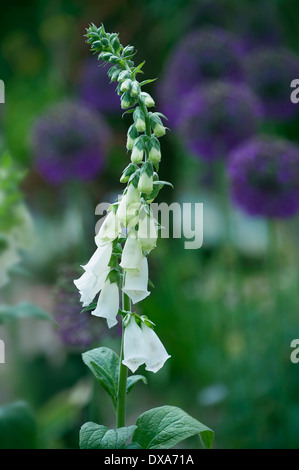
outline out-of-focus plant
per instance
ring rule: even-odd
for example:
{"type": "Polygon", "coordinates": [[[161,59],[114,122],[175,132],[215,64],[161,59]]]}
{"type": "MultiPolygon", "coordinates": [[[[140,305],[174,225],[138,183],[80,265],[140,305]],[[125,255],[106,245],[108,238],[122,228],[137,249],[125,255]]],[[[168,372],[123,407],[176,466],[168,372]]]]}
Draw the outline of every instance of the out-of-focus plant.
{"type": "Polygon", "coordinates": [[[205,446],[212,447],[213,432],[179,408],[171,406],[164,406],[152,409],[139,416],[135,425],[126,426],[126,395],[140,379],[145,382],[145,377],[138,375],[128,376],[128,368],[134,373],[141,365],[145,364],[146,370],[154,372],[160,370],[169,356],[160,340],[154,331],[154,323],[145,316],[139,316],[132,310],[132,306],[150,295],[147,256],[155,248],[158,235],[158,224],[153,215],[150,205],[166,182],[159,181],[158,172],[161,155],[159,138],[165,134],[166,130],[161,120],[162,114],[147,109],[156,106],[152,96],[142,90],[142,87],[154,80],[137,81],[137,74],[142,72],[143,62],[136,67],[132,59],[136,52],[134,46],[122,47],[117,33],[106,33],[103,25],[99,28],[92,24],[88,29],[86,36],[93,52],[99,54],[98,58],[111,65],[108,72],[111,81],[118,82],[117,91],[121,98],[121,107],[126,110],[124,114],[133,113],[133,123],[128,130],[127,139],[127,150],[131,151],[131,162],[124,170],[120,181],[127,184],[122,196],[109,208],[107,217],[95,238],[97,249],[84,268],[84,274],[74,282],[80,292],[82,305],[94,315],[106,319],[109,329],[118,323],[118,314],[122,317],[123,331],[120,358],[113,350],[101,347],[83,353],[83,360],[112,399],[116,414],[117,429],[110,429],[92,422],[85,423],[80,430],[80,448],[170,448],[186,438],[199,433],[205,446]],[[162,424],[168,428],[164,433],[160,432],[162,424]],[[119,295],[122,291],[122,304],[120,309],[119,295]],[[94,299],[99,292],[98,300],[94,304],[94,299]],[[132,437],[131,445],[125,444],[132,437]]]}

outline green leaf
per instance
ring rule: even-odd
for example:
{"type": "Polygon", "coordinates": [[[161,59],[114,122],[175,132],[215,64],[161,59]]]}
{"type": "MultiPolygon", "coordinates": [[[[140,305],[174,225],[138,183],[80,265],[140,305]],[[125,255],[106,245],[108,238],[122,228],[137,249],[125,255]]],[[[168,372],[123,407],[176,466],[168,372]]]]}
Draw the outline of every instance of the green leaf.
{"type": "Polygon", "coordinates": [[[145,384],[147,384],[147,378],[141,375],[132,375],[127,378],[126,393],[128,393],[132,390],[134,386],[138,381],[142,381],[145,384]]]}
{"type": "Polygon", "coordinates": [[[23,302],[16,305],[8,306],[10,305],[0,305],[0,323],[7,323],[23,318],[29,317],[44,320],[48,320],[54,323],[58,328],[58,325],[50,315],[42,309],[38,307],[33,304],[27,302],[23,302]]]}
{"type": "Polygon", "coordinates": [[[31,409],[25,402],[18,401],[0,407],[0,449],[31,449],[36,448],[37,434],[35,418],[31,409]]]}
{"type": "Polygon", "coordinates": [[[143,66],[145,63],[145,61],[144,61],[138,65],[132,72],[133,77],[134,76],[138,73],[143,73],[143,71],[141,70],[143,66]]]}
{"type": "Polygon", "coordinates": [[[134,442],[133,442],[129,444],[124,448],[127,449],[142,449],[140,445],[138,443],[134,442]]]}
{"type": "Polygon", "coordinates": [[[138,85],[143,86],[147,84],[151,83],[157,80],[157,78],[153,78],[155,79],[151,79],[145,80],[139,83],[141,84],[138,85]]]}
{"type": "Polygon", "coordinates": [[[109,348],[104,347],[100,347],[87,351],[82,354],[82,358],[84,362],[89,368],[94,375],[97,380],[111,397],[114,407],[116,410],[117,402],[118,378],[119,370],[119,358],[117,354],[109,348]]]}
{"type": "Polygon", "coordinates": [[[136,423],[137,428],[133,435],[132,441],[140,444],[143,449],[167,449],[171,448],[188,437],[199,434],[205,447],[211,448],[213,441],[213,431],[195,419],[179,408],[171,406],[162,406],[148,411],[139,416],[136,423]]]}
{"type": "Polygon", "coordinates": [[[172,183],[166,181],[162,181],[158,180],[159,181],[154,181],[153,184],[156,185],[167,185],[173,188],[175,187],[172,184],[172,183]]]}
{"type": "Polygon", "coordinates": [[[81,427],[80,432],[80,449],[125,449],[127,440],[130,438],[136,428],[136,425],[114,429],[110,429],[105,426],[99,425],[95,423],[91,422],[87,422],[81,427]]]}
{"type": "Polygon", "coordinates": [[[81,310],[81,313],[88,311],[93,310],[97,307],[97,302],[94,302],[92,303],[88,306],[81,310]]]}

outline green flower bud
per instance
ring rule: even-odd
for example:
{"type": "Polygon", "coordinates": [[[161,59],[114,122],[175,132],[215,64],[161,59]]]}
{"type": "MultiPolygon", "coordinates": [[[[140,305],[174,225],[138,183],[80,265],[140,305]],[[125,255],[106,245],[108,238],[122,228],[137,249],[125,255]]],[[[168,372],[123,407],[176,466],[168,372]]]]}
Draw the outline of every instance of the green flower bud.
{"type": "Polygon", "coordinates": [[[156,113],[152,113],[150,116],[150,123],[153,130],[155,136],[158,137],[162,137],[166,132],[166,130],[160,118],[156,113]]]}
{"type": "Polygon", "coordinates": [[[138,184],[138,190],[143,193],[151,193],[153,190],[153,175],[147,175],[149,174],[145,171],[143,171],[140,177],[138,184]]]}
{"type": "Polygon", "coordinates": [[[136,164],[140,164],[143,160],[144,152],[144,150],[138,149],[138,148],[135,144],[134,146],[131,155],[131,159],[132,163],[136,164]]]}
{"type": "Polygon", "coordinates": [[[121,92],[125,92],[129,91],[131,87],[132,81],[131,79],[126,79],[126,80],[122,82],[120,88],[121,92]]]}
{"type": "Polygon", "coordinates": [[[138,132],[134,124],[132,124],[128,130],[127,135],[127,141],[126,146],[127,150],[132,150],[133,148],[134,142],[138,136],[138,132]]]}
{"type": "Polygon", "coordinates": [[[128,92],[126,92],[122,95],[121,100],[121,107],[122,109],[126,109],[133,106],[135,104],[135,100],[133,100],[128,92]]]}
{"type": "Polygon", "coordinates": [[[120,182],[122,183],[126,183],[129,179],[132,174],[136,172],[135,171],[139,168],[135,165],[136,164],[130,163],[125,169],[123,172],[121,179],[120,177],[120,182]]]}
{"type": "Polygon", "coordinates": [[[137,107],[134,112],[133,114],[133,118],[135,123],[136,129],[140,132],[144,132],[146,127],[145,118],[144,114],[141,109],[140,107],[137,107]]]}
{"type": "Polygon", "coordinates": [[[140,91],[140,86],[138,82],[139,81],[134,80],[132,83],[131,89],[130,93],[132,97],[137,97],[139,95],[140,91]]]}
{"type": "Polygon", "coordinates": [[[148,144],[149,156],[149,160],[154,164],[156,164],[160,162],[161,161],[161,157],[160,144],[157,138],[155,137],[151,137],[148,144]]]}
{"type": "Polygon", "coordinates": [[[120,82],[126,79],[131,78],[131,73],[129,71],[125,70],[123,71],[119,74],[119,78],[118,79],[120,82]]]}
{"type": "Polygon", "coordinates": [[[153,99],[149,94],[145,92],[141,92],[140,95],[140,97],[144,103],[147,107],[151,107],[155,106],[155,103],[153,99]]]}

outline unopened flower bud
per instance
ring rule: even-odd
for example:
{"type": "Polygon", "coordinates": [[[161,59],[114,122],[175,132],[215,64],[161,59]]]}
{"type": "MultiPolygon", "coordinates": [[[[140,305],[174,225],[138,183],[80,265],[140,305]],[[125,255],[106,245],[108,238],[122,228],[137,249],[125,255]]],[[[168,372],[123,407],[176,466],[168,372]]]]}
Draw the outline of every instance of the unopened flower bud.
{"type": "Polygon", "coordinates": [[[157,138],[155,137],[151,137],[148,144],[149,154],[149,160],[154,164],[156,164],[160,162],[161,161],[161,157],[160,144],[157,138]]]}
{"type": "Polygon", "coordinates": [[[134,112],[133,115],[133,117],[135,124],[136,129],[140,132],[144,132],[146,127],[145,118],[143,111],[139,108],[141,107],[137,107],[134,112]]]}
{"type": "Polygon", "coordinates": [[[134,145],[133,148],[131,155],[131,159],[132,163],[136,164],[140,164],[143,161],[144,151],[143,149],[139,149],[137,145],[134,145]]]}
{"type": "Polygon", "coordinates": [[[134,80],[132,83],[132,84],[131,88],[130,93],[132,97],[137,97],[139,95],[140,91],[140,86],[137,80],[134,80]]]}
{"type": "Polygon", "coordinates": [[[145,92],[141,92],[140,95],[140,97],[144,103],[147,107],[151,107],[155,106],[155,103],[153,99],[149,94],[145,92]]]}
{"type": "Polygon", "coordinates": [[[149,176],[145,170],[141,175],[140,180],[139,178],[138,188],[140,192],[145,193],[151,193],[153,190],[153,175],[149,176]]]}
{"type": "Polygon", "coordinates": [[[122,95],[121,100],[121,107],[122,109],[126,109],[133,106],[135,102],[131,97],[129,93],[127,92],[126,92],[122,95]]]}
{"type": "Polygon", "coordinates": [[[129,129],[127,135],[127,140],[126,147],[128,150],[132,150],[133,148],[134,142],[138,136],[138,132],[134,124],[132,124],[129,129]]]}
{"type": "Polygon", "coordinates": [[[161,137],[165,134],[166,130],[160,118],[157,114],[153,113],[150,117],[150,123],[153,130],[155,136],[157,137],[161,137]]]}
{"type": "Polygon", "coordinates": [[[130,80],[132,79],[126,79],[126,80],[122,82],[120,88],[121,92],[126,92],[130,90],[132,81],[130,80]]]}

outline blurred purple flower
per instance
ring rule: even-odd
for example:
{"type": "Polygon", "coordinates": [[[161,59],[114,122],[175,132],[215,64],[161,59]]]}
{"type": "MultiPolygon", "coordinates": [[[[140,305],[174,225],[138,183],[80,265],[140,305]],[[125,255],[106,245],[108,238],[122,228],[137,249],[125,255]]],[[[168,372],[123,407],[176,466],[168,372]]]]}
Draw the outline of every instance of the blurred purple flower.
{"type": "Polygon", "coordinates": [[[157,92],[162,110],[170,120],[172,125],[176,123],[180,108],[185,97],[196,87],[212,80],[226,80],[234,82],[240,82],[243,78],[242,48],[239,40],[227,31],[217,28],[205,28],[190,33],[175,49],[171,55],[165,68],[165,74],[161,81],[157,92]]]}
{"type": "Polygon", "coordinates": [[[298,112],[298,108],[290,101],[290,85],[292,80],[299,77],[299,57],[285,49],[279,49],[266,48],[257,51],[249,55],[245,60],[246,75],[248,83],[259,97],[263,104],[266,116],[275,119],[288,119],[294,117],[298,112]]]}
{"type": "Polygon", "coordinates": [[[231,185],[231,190],[233,201],[246,212],[253,215],[281,218],[292,216],[299,211],[299,149],[293,144],[285,140],[271,137],[252,138],[234,151],[229,158],[228,169],[228,173],[231,185]]]}
{"type": "Polygon", "coordinates": [[[257,131],[262,112],[261,106],[258,100],[251,90],[244,86],[231,84],[224,82],[215,82],[196,89],[186,98],[181,113],[178,125],[178,129],[183,141],[189,150],[205,160],[209,160],[221,158],[225,158],[228,152],[245,140],[254,135],[257,131]]]}
{"type": "Polygon", "coordinates": [[[108,69],[92,58],[88,58],[83,62],[78,79],[78,91],[79,97],[91,107],[103,113],[103,114],[117,112],[121,111],[120,98],[115,91],[116,85],[115,83],[110,83],[110,80],[107,74],[108,69]]]}
{"type": "Polygon", "coordinates": [[[38,170],[47,182],[54,184],[59,184],[69,180],[89,180],[95,177],[104,167],[107,145],[110,139],[110,131],[105,121],[97,114],[84,105],[76,102],[66,101],[53,106],[43,115],[37,119],[32,130],[31,141],[34,159],[38,170]]]}

